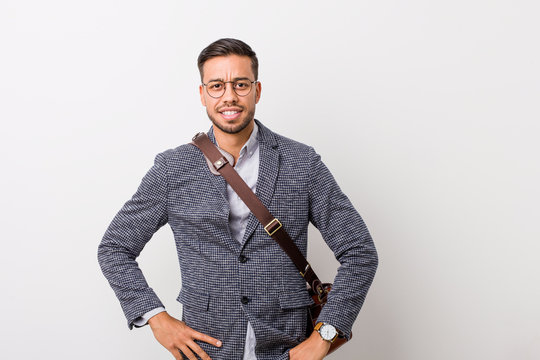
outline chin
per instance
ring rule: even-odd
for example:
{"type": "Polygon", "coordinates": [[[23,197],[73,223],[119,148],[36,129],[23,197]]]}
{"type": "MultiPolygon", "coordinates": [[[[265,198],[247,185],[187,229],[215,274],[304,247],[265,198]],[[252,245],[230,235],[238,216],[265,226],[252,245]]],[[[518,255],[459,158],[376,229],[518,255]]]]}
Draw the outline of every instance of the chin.
{"type": "Polygon", "coordinates": [[[218,121],[215,117],[208,114],[209,117],[212,122],[217,128],[226,133],[231,134],[235,134],[239,133],[243,130],[253,121],[253,117],[248,117],[245,119],[236,124],[229,124],[224,120],[218,121]]]}

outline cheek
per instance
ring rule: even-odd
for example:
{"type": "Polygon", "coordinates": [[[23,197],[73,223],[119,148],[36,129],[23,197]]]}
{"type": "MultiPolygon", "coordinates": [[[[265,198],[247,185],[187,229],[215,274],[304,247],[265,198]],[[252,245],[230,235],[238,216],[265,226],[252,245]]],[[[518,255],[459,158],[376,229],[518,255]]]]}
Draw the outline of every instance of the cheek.
{"type": "Polygon", "coordinates": [[[213,111],[216,105],[216,102],[212,99],[207,96],[205,96],[203,100],[203,104],[207,109],[208,110],[213,111]]]}
{"type": "Polygon", "coordinates": [[[206,103],[206,107],[212,111],[214,111],[217,105],[217,102],[215,101],[213,101],[209,99],[207,99],[206,103]]]}

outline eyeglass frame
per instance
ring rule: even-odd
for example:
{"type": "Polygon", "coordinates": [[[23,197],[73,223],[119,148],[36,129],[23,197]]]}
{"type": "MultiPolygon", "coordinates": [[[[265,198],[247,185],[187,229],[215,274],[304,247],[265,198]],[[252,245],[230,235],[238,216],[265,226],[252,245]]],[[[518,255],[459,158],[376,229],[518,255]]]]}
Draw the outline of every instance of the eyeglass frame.
{"type": "Polygon", "coordinates": [[[252,81],[248,78],[239,78],[232,81],[211,80],[207,83],[202,83],[200,84],[206,88],[206,93],[211,97],[215,99],[220,99],[224,94],[225,96],[226,88],[225,84],[229,83],[233,84],[233,85],[232,89],[237,96],[244,97],[249,95],[250,94],[254,84],[259,82],[258,80],[252,81]],[[208,88],[207,85],[211,82],[220,82],[224,84],[224,87],[223,94],[218,97],[215,97],[208,92],[208,88]],[[235,88],[234,87],[234,83],[235,83],[242,80],[246,80],[250,82],[252,86],[250,87],[250,91],[246,94],[245,95],[241,95],[237,93],[235,88]]]}

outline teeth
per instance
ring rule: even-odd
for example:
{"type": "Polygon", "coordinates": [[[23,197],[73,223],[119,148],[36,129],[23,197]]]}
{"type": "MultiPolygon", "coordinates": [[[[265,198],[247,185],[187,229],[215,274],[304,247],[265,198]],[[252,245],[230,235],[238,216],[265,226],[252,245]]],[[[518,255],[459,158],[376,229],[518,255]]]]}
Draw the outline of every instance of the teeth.
{"type": "Polygon", "coordinates": [[[224,111],[223,114],[226,115],[233,115],[239,112],[237,111],[224,111]]]}

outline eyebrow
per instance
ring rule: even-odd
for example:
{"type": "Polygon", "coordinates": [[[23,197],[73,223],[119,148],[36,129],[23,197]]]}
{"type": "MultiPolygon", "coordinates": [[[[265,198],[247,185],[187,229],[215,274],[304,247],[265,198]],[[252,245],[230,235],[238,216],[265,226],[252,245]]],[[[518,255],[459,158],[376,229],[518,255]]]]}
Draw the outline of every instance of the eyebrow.
{"type": "MultiPolygon", "coordinates": [[[[252,81],[247,77],[237,77],[235,78],[234,78],[230,81],[247,80],[252,81]]],[[[214,79],[210,79],[208,82],[217,81],[224,82],[223,78],[218,78],[214,79]]]]}

